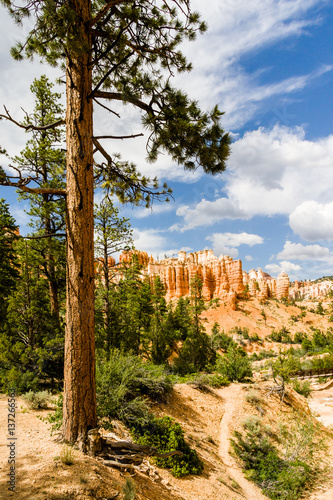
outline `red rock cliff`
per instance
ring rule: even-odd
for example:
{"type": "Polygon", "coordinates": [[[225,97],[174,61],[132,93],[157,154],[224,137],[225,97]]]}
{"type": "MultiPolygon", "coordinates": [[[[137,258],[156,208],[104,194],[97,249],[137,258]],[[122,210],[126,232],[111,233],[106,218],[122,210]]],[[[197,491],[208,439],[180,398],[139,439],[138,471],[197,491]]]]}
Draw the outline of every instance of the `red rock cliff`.
{"type": "MultiPolygon", "coordinates": [[[[249,296],[261,299],[269,298],[274,296],[278,298],[288,297],[289,285],[289,279],[287,273],[281,273],[277,280],[261,270],[253,270],[248,273],[242,271],[242,262],[223,255],[216,257],[211,249],[187,254],[183,251],[178,253],[178,258],[167,258],[157,262],[145,252],[135,252],[139,261],[145,268],[144,274],[148,274],[152,281],[156,275],[160,277],[166,289],[166,301],[189,295],[191,280],[197,275],[202,281],[202,296],[207,300],[218,298],[235,307],[237,296],[243,294],[247,285],[249,296]]],[[[120,262],[129,262],[133,257],[133,251],[120,255],[120,262]]]]}

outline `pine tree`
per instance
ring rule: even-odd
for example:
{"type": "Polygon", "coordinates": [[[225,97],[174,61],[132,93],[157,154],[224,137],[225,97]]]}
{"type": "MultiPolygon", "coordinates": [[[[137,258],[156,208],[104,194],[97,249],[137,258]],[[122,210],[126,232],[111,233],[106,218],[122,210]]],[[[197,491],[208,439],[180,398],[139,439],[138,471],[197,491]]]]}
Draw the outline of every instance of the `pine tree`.
{"type": "MultiPolygon", "coordinates": [[[[67,2],[52,0],[31,3],[23,0],[23,6],[16,6],[12,0],[1,0],[18,23],[28,16],[33,16],[34,26],[25,42],[11,51],[16,59],[38,55],[52,65],[62,64],[66,72],[66,96],[67,185],[64,193],[67,204],[67,302],[63,436],[66,441],[84,443],[88,429],[96,426],[94,323],[93,193],[95,176],[105,187],[119,196],[121,200],[150,203],[153,195],[167,196],[167,190],[157,190],[157,185],[138,173],[134,165],[120,161],[118,156],[109,154],[100,142],[108,136],[93,136],[93,103],[104,105],[98,100],[106,99],[113,103],[131,104],[142,112],[142,123],[149,133],[147,147],[149,160],[155,161],[161,149],[167,151],[174,160],[190,171],[201,166],[205,172],[215,174],[224,171],[229,151],[230,138],[220,126],[221,113],[216,106],[210,113],[203,113],[196,102],[190,100],[185,93],[171,86],[170,77],[175,73],[192,69],[177,46],[185,39],[193,40],[198,32],[203,32],[205,28],[197,13],[191,12],[189,0],[165,0],[160,3],[154,0],[71,0],[67,2]],[[94,173],[94,151],[103,157],[103,162],[96,161],[94,173]]],[[[1,170],[0,177],[1,184],[14,185],[22,189],[27,189],[28,178],[9,179],[1,170]]],[[[3,117],[13,121],[8,111],[3,117]]],[[[55,122],[50,128],[56,127],[60,122],[55,122]]]]}
{"type": "Polygon", "coordinates": [[[95,209],[94,213],[95,221],[95,249],[97,254],[96,258],[101,279],[98,280],[99,285],[97,288],[97,302],[95,308],[96,317],[101,318],[97,321],[96,328],[99,339],[103,338],[106,343],[107,351],[110,352],[111,346],[115,347],[114,343],[115,333],[116,326],[113,320],[111,302],[114,295],[111,290],[113,287],[112,281],[115,272],[110,264],[110,258],[115,253],[132,248],[133,244],[132,235],[128,218],[119,218],[119,208],[115,207],[109,198],[105,197],[99,206],[95,204],[95,209]]]}
{"type": "Polygon", "coordinates": [[[19,265],[15,249],[14,248],[14,243],[17,238],[17,234],[18,227],[15,222],[14,218],[10,215],[9,206],[4,199],[0,199],[0,331],[4,325],[7,313],[8,299],[12,290],[15,288],[17,279],[19,275],[19,265]]]}
{"type": "Polygon", "coordinates": [[[146,354],[153,363],[158,364],[167,364],[169,356],[170,357],[175,347],[175,342],[179,337],[178,331],[173,328],[172,313],[172,306],[168,307],[164,296],[166,291],[164,286],[159,276],[156,276],[151,286],[151,294],[152,316],[148,331],[146,332],[144,341],[146,342],[146,354]]]}
{"type": "Polygon", "coordinates": [[[183,374],[190,372],[200,371],[206,368],[207,365],[214,364],[216,357],[216,352],[213,346],[210,338],[207,334],[203,322],[204,320],[201,315],[203,311],[208,308],[202,296],[202,283],[199,277],[195,276],[190,283],[190,294],[189,301],[186,302],[188,310],[187,315],[189,319],[186,330],[186,336],[179,353],[179,357],[174,362],[176,371],[183,374]]]}
{"type": "Polygon", "coordinates": [[[35,243],[21,238],[16,243],[16,250],[20,263],[20,272],[16,279],[16,284],[8,298],[7,316],[5,324],[0,336],[0,353],[1,381],[5,389],[14,387],[19,392],[24,392],[28,390],[38,390],[41,383],[54,385],[54,381],[61,384],[63,376],[64,342],[64,332],[57,319],[51,311],[49,296],[49,287],[43,271],[43,260],[34,248],[35,243]]]}
{"type": "MultiPolygon", "coordinates": [[[[64,132],[59,128],[47,130],[42,127],[61,119],[63,109],[59,102],[61,95],[52,91],[53,85],[44,74],[40,79],[35,79],[30,89],[35,97],[35,107],[33,113],[26,116],[24,123],[28,126],[33,125],[42,129],[33,130],[33,136],[28,141],[23,151],[13,159],[13,163],[20,172],[28,172],[40,188],[65,188],[65,151],[61,148],[64,132]]],[[[51,313],[55,315],[56,319],[60,324],[59,309],[59,296],[65,284],[65,242],[57,237],[65,237],[65,202],[64,197],[49,192],[35,193],[23,192],[19,195],[20,199],[29,200],[30,204],[29,214],[34,222],[29,224],[34,228],[35,249],[39,254],[39,265],[43,268],[45,276],[48,282],[51,313]]]]}

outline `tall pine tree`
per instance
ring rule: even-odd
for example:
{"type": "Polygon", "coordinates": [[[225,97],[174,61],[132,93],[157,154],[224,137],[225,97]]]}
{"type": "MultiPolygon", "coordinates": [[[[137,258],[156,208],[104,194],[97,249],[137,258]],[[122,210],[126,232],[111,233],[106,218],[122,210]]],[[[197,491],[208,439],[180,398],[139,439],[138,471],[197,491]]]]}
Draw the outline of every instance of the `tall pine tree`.
{"type": "MultiPolygon", "coordinates": [[[[66,441],[84,443],[88,429],[96,426],[94,327],[93,193],[94,175],[108,188],[119,195],[122,200],[144,201],[149,204],[156,184],[149,185],[148,179],[138,174],[134,166],[107,152],[100,142],[107,136],[93,136],[93,103],[100,104],[100,99],[132,105],[142,112],[142,121],[149,134],[147,146],[149,160],[154,161],[162,149],[168,152],[174,160],[191,171],[201,166],[205,172],[215,174],[225,170],[225,160],[228,156],[230,139],[220,126],[221,113],[216,106],[210,113],[205,113],[181,91],[171,86],[170,78],[174,73],[188,71],[192,68],[178,48],[183,39],[193,40],[197,33],[206,30],[198,14],[191,11],[190,0],[65,0],[41,0],[37,3],[23,0],[23,6],[16,6],[12,0],[1,0],[18,23],[30,14],[35,21],[25,43],[19,44],[12,52],[17,59],[39,55],[52,65],[62,64],[66,72],[67,108],[66,113],[67,157],[67,183],[66,188],[67,218],[67,303],[63,437],[66,441]],[[94,150],[104,159],[96,162],[94,174],[94,150]]],[[[28,180],[21,177],[15,181],[6,177],[2,171],[0,176],[4,184],[26,188],[28,180]]],[[[11,115],[7,112],[4,117],[12,121],[11,115]]]]}
{"type": "MultiPolygon", "coordinates": [[[[30,89],[35,98],[35,105],[33,113],[26,116],[24,124],[36,127],[22,152],[12,160],[15,167],[31,176],[40,188],[65,188],[65,152],[62,146],[64,133],[61,128],[51,129],[44,128],[49,124],[61,119],[63,112],[60,102],[61,94],[52,91],[52,84],[44,74],[40,79],[35,79],[30,89]]],[[[39,256],[38,261],[43,270],[48,283],[50,306],[51,312],[60,324],[59,308],[60,294],[65,285],[65,243],[63,238],[65,234],[65,201],[63,196],[47,192],[33,193],[22,191],[20,195],[21,199],[29,200],[30,204],[29,214],[34,222],[29,224],[33,227],[35,242],[34,247],[39,256]]]]}
{"type": "Polygon", "coordinates": [[[15,288],[17,279],[19,275],[19,265],[17,256],[14,247],[14,243],[17,238],[17,233],[18,227],[15,222],[14,218],[10,215],[9,206],[4,199],[0,199],[0,331],[5,323],[7,313],[8,301],[11,291],[15,288]]]}

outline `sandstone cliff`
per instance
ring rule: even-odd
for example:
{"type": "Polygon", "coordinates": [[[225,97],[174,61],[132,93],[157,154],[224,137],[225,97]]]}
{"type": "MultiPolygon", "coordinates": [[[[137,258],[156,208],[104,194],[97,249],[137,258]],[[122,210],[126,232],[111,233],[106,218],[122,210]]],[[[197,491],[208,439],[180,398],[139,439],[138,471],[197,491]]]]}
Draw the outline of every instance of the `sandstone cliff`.
{"type": "Polygon", "coordinates": [[[302,282],[295,281],[294,285],[290,288],[290,297],[296,299],[302,298],[306,300],[310,300],[326,296],[329,291],[333,289],[333,281],[329,280],[325,280],[317,283],[313,283],[308,281],[302,282]]]}
{"type": "MultiPolygon", "coordinates": [[[[178,253],[178,258],[169,258],[157,261],[144,252],[134,252],[140,264],[144,266],[144,272],[153,280],[155,276],[159,276],[166,289],[166,301],[176,298],[189,295],[191,281],[196,275],[201,279],[203,297],[207,300],[218,298],[235,307],[237,296],[247,293],[252,297],[256,297],[262,300],[271,297],[281,298],[288,297],[289,287],[289,279],[287,273],[281,273],[276,280],[260,269],[251,271],[247,273],[242,271],[242,262],[223,255],[216,257],[211,249],[187,254],[183,251],[178,253]]],[[[120,262],[130,262],[133,257],[133,251],[120,255],[120,262]]]]}

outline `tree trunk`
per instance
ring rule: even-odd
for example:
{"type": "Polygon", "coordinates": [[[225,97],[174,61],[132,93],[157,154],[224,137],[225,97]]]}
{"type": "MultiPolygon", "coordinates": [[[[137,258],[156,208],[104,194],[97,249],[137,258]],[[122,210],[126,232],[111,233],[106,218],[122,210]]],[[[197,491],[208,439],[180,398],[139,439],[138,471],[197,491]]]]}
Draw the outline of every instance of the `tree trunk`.
{"type": "MultiPolygon", "coordinates": [[[[49,239],[47,246],[46,260],[46,264],[48,284],[49,290],[50,308],[51,314],[55,316],[59,325],[60,322],[59,302],[58,295],[58,288],[56,280],[56,271],[55,266],[54,257],[52,253],[52,239],[49,239]]],[[[46,234],[52,234],[51,221],[50,217],[51,216],[47,215],[44,221],[46,234]]],[[[45,206],[46,207],[49,201],[49,195],[45,194],[43,196],[44,209],[46,210],[45,206]]],[[[44,182],[47,183],[47,176],[45,173],[44,178],[44,182]]]]}
{"type": "Polygon", "coordinates": [[[67,299],[65,347],[63,437],[65,441],[82,443],[83,450],[88,430],[96,427],[95,357],[94,322],[94,274],[93,219],[93,147],[92,138],[93,132],[92,101],[89,97],[92,83],[91,78],[90,54],[91,40],[86,28],[90,18],[90,0],[73,0],[72,5],[76,13],[81,33],[80,41],[85,50],[77,49],[68,54],[66,78],[67,110],[66,117],[67,163],[67,299]]]}

